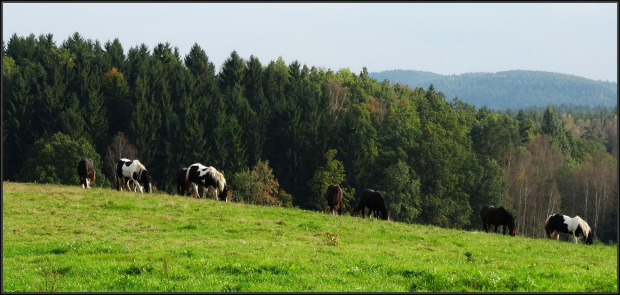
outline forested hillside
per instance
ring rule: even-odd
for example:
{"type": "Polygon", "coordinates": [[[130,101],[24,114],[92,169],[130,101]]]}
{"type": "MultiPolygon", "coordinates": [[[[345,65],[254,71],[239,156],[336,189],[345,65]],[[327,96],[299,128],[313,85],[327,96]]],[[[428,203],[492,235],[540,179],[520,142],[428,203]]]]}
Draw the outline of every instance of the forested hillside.
{"type": "Polygon", "coordinates": [[[510,108],[517,109],[529,107],[544,107],[548,104],[559,105],[568,105],[594,107],[598,106],[611,107],[617,105],[617,82],[597,81],[576,76],[549,72],[516,70],[493,73],[469,73],[457,75],[441,75],[423,71],[401,70],[390,70],[392,71],[372,72],[368,75],[380,81],[387,79],[393,83],[401,83],[412,88],[419,87],[427,87],[432,84],[443,92],[449,100],[456,97],[477,107],[485,106],[492,109],[499,110],[510,108]]]}
{"type": "Polygon", "coordinates": [[[295,206],[315,210],[325,210],[327,203],[323,196],[329,183],[339,183],[345,191],[345,211],[355,205],[362,190],[372,188],[384,194],[395,221],[465,229],[482,228],[478,211],[486,204],[503,205],[516,216],[520,236],[543,237],[542,225],[549,214],[557,212],[572,216],[579,215],[589,222],[598,238],[604,241],[615,240],[617,233],[617,106],[594,110],[587,109],[561,114],[553,104],[542,110],[521,106],[505,113],[477,107],[458,99],[447,99],[442,89],[432,84],[413,88],[371,78],[366,69],[357,75],[346,69],[332,71],[281,59],[262,62],[256,57],[242,58],[233,50],[219,71],[197,43],[184,58],[169,43],[161,43],[153,48],[142,45],[129,48],[127,56],[118,39],[102,44],[75,33],[59,44],[49,35],[11,36],[3,45],[3,180],[78,184],[76,167],[80,157],[91,156],[101,173],[93,185],[113,187],[112,165],[121,157],[140,160],[150,172],[157,190],[175,192],[175,172],[194,163],[202,163],[222,171],[233,190],[233,201],[264,205],[295,206]]]}

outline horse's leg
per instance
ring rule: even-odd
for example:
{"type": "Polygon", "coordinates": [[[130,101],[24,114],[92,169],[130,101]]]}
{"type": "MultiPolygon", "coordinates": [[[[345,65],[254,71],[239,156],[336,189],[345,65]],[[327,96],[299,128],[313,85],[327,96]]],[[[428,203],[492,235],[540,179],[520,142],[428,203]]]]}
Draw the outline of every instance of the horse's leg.
{"type": "Polygon", "coordinates": [[[198,198],[198,191],[197,184],[193,183],[191,183],[191,184],[193,188],[192,197],[197,198],[198,198]]]}
{"type": "Polygon", "coordinates": [[[86,178],[86,188],[90,189],[90,183],[89,178],[86,178]]]}

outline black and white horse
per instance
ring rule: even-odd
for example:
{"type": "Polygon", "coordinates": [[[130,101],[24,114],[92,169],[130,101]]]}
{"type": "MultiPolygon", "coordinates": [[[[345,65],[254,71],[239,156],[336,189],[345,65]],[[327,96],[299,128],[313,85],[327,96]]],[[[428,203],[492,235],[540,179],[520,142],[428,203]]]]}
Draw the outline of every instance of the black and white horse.
{"type": "Polygon", "coordinates": [[[83,188],[90,188],[90,184],[95,182],[95,178],[96,174],[94,167],[94,165],[92,159],[88,158],[83,158],[78,164],[78,165],[77,169],[80,180],[80,184],[81,184],[83,188]]]}
{"type": "Polygon", "coordinates": [[[376,217],[381,219],[390,221],[390,213],[386,204],[384,197],[378,192],[370,189],[367,189],[361,193],[359,204],[350,212],[351,216],[360,211],[362,212],[362,217],[365,217],[365,208],[368,207],[369,209],[369,217],[371,213],[376,217]]]}
{"type": "Polygon", "coordinates": [[[587,245],[593,244],[592,232],[588,224],[582,219],[578,215],[573,218],[568,216],[559,214],[555,214],[548,217],[545,223],[545,230],[547,235],[551,240],[551,235],[554,234],[556,235],[556,240],[559,240],[559,232],[563,233],[572,234],[574,239],[575,244],[578,244],[578,236],[581,235],[583,236],[587,245]]]}
{"type": "Polygon", "coordinates": [[[152,193],[152,180],[150,175],[143,164],[142,164],[137,160],[131,160],[123,158],[124,159],[120,159],[116,166],[117,186],[117,190],[122,191],[122,187],[127,187],[128,190],[131,191],[129,184],[130,180],[133,183],[135,192],[137,188],[142,193],[152,193]]]}
{"type": "Polygon", "coordinates": [[[203,194],[203,198],[206,198],[207,190],[211,187],[215,188],[215,199],[228,201],[230,195],[229,193],[229,189],[226,185],[226,181],[223,175],[214,168],[212,167],[207,167],[199,163],[195,163],[188,167],[186,177],[186,186],[192,186],[194,197],[199,198],[198,189],[199,184],[204,187],[203,194]]]}

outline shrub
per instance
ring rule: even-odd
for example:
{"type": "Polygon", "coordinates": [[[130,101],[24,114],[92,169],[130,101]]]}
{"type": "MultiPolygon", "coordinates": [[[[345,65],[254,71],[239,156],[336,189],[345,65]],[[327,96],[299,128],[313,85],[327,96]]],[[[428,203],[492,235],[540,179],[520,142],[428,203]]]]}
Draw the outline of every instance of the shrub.
{"type": "MultiPolygon", "coordinates": [[[[77,167],[80,160],[84,158],[92,158],[97,177],[95,179],[103,179],[105,178],[101,171],[101,159],[91,144],[84,137],[77,140],[72,140],[69,136],[59,132],[55,134],[48,140],[42,139],[36,142],[29,154],[17,178],[19,181],[71,185],[79,185],[79,177],[77,173],[77,167]]],[[[90,186],[97,186],[101,187],[102,181],[100,180],[95,182],[90,186]]]]}

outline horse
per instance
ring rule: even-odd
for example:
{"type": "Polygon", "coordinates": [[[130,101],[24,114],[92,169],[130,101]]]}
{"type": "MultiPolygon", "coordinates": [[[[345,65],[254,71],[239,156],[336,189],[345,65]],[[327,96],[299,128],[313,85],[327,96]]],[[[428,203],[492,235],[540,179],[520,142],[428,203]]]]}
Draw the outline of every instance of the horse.
{"type": "Polygon", "coordinates": [[[87,188],[90,189],[90,184],[95,182],[96,174],[94,167],[94,165],[92,159],[88,158],[83,158],[78,164],[77,170],[80,180],[80,184],[81,184],[83,188],[87,188]]]}
{"type": "Polygon", "coordinates": [[[214,168],[212,167],[207,167],[199,163],[195,163],[188,167],[186,175],[186,185],[189,186],[191,185],[193,189],[193,194],[195,198],[199,198],[198,191],[198,183],[204,187],[203,194],[203,198],[206,198],[207,191],[209,187],[215,188],[215,200],[224,200],[228,202],[230,196],[229,189],[226,185],[226,181],[223,175],[214,168]]]}
{"type": "Polygon", "coordinates": [[[117,186],[117,190],[122,191],[122,187],[126,186],[129,191],[131,191],[129,184],[130,180],[133,183],[135,192],[138,187],[142,194],[146,189],[146,193],[152,193],[152,179],[149,173],[144,166],[144,165],[139,162],[139,160],[131,160],[123,158],[124,159],[120,159],[116,166],[117,186]]]}
{"type": "Polygon", "coordinates": [[[480,214],[483,224],[484,231],[488,233],[491,229],[491,225],[494,225],[495,227],[493,232],[497,233],[497,228],[501,225],[503,228],[503,235],[506,235],[507,228],[508,229],[510,236],[515,236],[518,230],[515,225],[515,221],[513,216],[503,207],[498,208],[492,205],[487,205],[481,209],[480,214]]]}
{"type": "Polygon", "coordinates": [[[180,195],[188,195],[188,196],[192,194],[192,187],[187,185],[186,180],[187,172],[188,168],[181,168],[177,171],[176,175],[176,179],[177,193],[180,195]]]}
{"type": "Polygon", "coordinates": [[[578,236],[581,235],[583,236],[587,245],[593,244],[593,234],[587,222],[578,216],[572,218],[568,216],[559,214],[555,214],[548,217],[545,223],[545,230],[547,235],[551,240],[551,234],[554,233],[556,234],[556,240],[559,240],[559,232],[563,233],[572,234],[574,239],[574,243],[578,245],[578,236]]]}
{"type": "Polygon", "coordinates": [[[368,207],[369,209],[369,217],[372,212],[373,216],[383,218],[381,219],[390,221],[390,213],[386,204],[384,197],[378,192],[370,189],[365,189],[362,193],[360,197],[360,201],[354,209],[350,211],[351,216],[352,215],[360,211],[362,212],[362,217],[365,217],[365,208],[368,207]]]}
{"type": "Polygon", "coordinates": [[[332,213],[332,215],[341,215],[342,211],[341,208],[343,196],[343,193],[339,185],[330,185],[327,190],[326,192],[326,196],[330,210],[332,213]]]}

